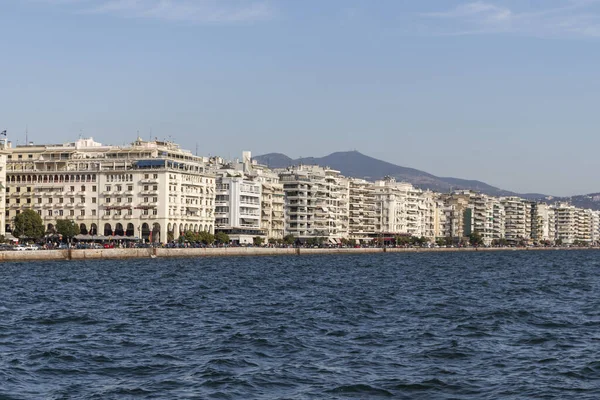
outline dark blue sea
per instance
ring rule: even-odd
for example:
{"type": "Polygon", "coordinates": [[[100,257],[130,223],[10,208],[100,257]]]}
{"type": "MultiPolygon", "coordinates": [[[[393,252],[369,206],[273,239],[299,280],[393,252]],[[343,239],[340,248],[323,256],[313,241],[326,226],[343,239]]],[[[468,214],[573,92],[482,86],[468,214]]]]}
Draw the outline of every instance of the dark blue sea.
{"type": "Polygon", "coordinates": [[[0,264],[0,399],[526,399],[600,399],[600,251],[508,251],[504,252],[343,255],[132,260],[120,261],[13,263],[0,264]]]}

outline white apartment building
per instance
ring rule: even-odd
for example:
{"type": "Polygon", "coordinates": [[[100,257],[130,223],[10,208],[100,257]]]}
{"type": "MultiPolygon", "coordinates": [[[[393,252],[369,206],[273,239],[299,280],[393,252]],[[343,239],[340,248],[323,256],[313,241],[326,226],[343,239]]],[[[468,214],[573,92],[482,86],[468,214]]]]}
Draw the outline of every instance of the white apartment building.
{"type": "Polygon", "coordinates": [[[228,234],[232,242],[242,244],[251,244],[255,236],[264,236],[261,226],[261,208],[262,184],[246,177],[243,172],[230,169],[216,170],[217,176],[215,207],[215,226],[217,231],[221,231],[228,234]]]}
{"type": "Polygon", "coordinates": [[[576,222],[576,239],[581,242],[589,244],[592,242],[592,210],[588,209],[582,209],[578,208],[577,211],[576,222]]]}
{"type": "Polygon", "coordinates": [[[546,242],[554,242],[556,233],[554,209],[546,204],[538,202],[531,202],[531,239],[535,242],[539,243],[546,242]]]}
{"type": "MultiPolygon", "coordinates": [[[[219,157],[213,157],[211,160],[211,171],[220,176],[231,175],[243,176],[246,180],[255,182],[261,185],[260,212],[260,232],[254,232],[254,236],[264,236],[268,239],[283,239],[285,234],[284,199],[283,185],[279,182],[279,175],[265,166],[257,164],[252,158],[250,150],[242,152],[242,160],[226,161],[219,157]]],[[[240,201],[223,192],[220,195],[229,199],[228,210],[236,206],[231,201],[240,201]]],[[[225,229],[231,230],[231,227],[227,227],[229,222],[225,223],[220,219],[220,224],[225,229]]],[[[221,199],[219,206],[219,210],[223,210],[224,205],[221,199]]],[[[242,242],[246,243],[250,239],[246,237],[242,242]]],[[[226,221],[230,221],[229,216],[226,221]]],[[[255,227],[250,228],[255,231],[255,227]]]]}
{"type": "Polygon", "coordinates": [[[363,242],[367,242],[371,240],[376,231],[377,218],[376,209],[376,203],[373,183],[362,179],[353,178],[349,180],[349,238],[363,242]]]}
{"type": "Polygon", "coordinates": [[[567,203],[559,203],[554,206],[556,230],[556,240],[558,240],[564,244],[573,244],[577,238],[577,208],[567,203]]]}
{"type": "Polygon", "coordinates": [[[105,146],[90,138],[63,144],[34,145],[7,147],[6,222],[9,227],[14,217],[24,209],[34,209],[42,218],[48,231],[52,232],[57,219],[68,219],[76,221],[82,234],[117,238],[136,237],[155,242],[164,242],[178,238],[180,234],[188,230],[214,232],[214,215],[215,177],[205,172],[205,160],[190,153],[171,142],[137,140],[129,146],[105,146]]]}
{"type": "Polygon", "coordinates": [[[324,237],[331,243],[339,243],[341,238],[347,238],[349,234],[349,181],[340,175],[339,171],[312,165],[301,165],[277,170],[285,193],[286,232],[295,236],[301,240],[305,240],[312,237],[324,237]]]}
{"type": "Polygon", "coordinates": [[[527,241],[530,239],[531,227],[531,207],[529,203],[518,197],[511,196],[500,198],[501,203],[504,207],[505,217],[505,238],[509,244],[519,244],[523,241],[527,241]]]}
{"type": "Polygon", "coordinates": [[[498,235],[494,229],[494,199],[493,197],[478,193],[475,193],[470,196],[470,202],[469,206],[472,211],[472,227],[471,232],[476,232],[481,235],[484,245],[491,245],[493,241],[498,235]]]}
{"type": "Polygon", "coordinates": [[[433,193],[423,191],[406,182],[396,182],[394,178],[387,178],[374,183],[374,188],[377,222],[375,227],[377,232],[387,234],[404,234],[417,237],[426,237],[434,240],[437,230],[435,221],[439,219],[436,199],[433,193]]]}
{"type": "Polygon", "coordinates": [[[0,139],[0,202],[0,235],[6,235],[7,222],[7,218],[8,214],[6,208],[6,194],[7,190],[6,175],[6,163],[7,159],[6,150],[8,146],[8,142],[6,138],[2,138],[4,139],[0,139]]]}

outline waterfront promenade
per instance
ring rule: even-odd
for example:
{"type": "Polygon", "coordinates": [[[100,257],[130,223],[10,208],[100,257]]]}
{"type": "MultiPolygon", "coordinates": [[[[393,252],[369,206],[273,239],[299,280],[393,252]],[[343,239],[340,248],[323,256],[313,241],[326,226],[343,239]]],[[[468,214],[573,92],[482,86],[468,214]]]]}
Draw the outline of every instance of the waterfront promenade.
{"type": "Polygon", "coordinates": [[[298,255],[331,254],[359,254],[392,253],[446,252],[507,251],[538,251],[599,249],[597,248],[561,247],[510,247],[476,248],[471,247],[461,248],[396,248],[392,247],[380,248],[307,248],[235,247],[219,247],[215,248],[140,248],[118,249],[74,249],[23,251],[0,251],[0,262],[37,261],[93,260],[98,259],[154,258],[196,257],[249,256],[298,255]]]}

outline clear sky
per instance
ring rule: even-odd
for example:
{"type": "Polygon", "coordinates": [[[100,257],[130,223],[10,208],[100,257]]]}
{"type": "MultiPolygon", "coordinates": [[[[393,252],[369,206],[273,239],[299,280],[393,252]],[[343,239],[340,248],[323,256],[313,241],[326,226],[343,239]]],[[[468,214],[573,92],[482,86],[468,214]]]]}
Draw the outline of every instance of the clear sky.
{"type": "Polygon", "coordinates": [[[504,189],[560,195],[600,192],[600,100],[600,0],[376,0],[0,0],[0,130],[8,129],[9,139],[23,145],[27,126],[30,141],[60,143],[90,136],[105,144],[123,144],[133,141],[138,133],[144,138],[171,139],[201,155],[241,156],[241,150],[250,150],[256,155],[277,151],[292,156],[323,156],[335,151],[357,150],[373,157],[439,175],[481,180],[504,189]]]}

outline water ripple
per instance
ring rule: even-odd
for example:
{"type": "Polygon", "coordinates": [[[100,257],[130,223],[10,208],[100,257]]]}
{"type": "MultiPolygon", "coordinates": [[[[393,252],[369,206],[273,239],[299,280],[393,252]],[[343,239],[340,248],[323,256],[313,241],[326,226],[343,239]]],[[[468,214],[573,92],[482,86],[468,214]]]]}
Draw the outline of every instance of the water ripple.
{"type": "Polygon", "coordinates": [[[0,271],[0,399],[153,399],[176,398],[238,399],[344,399],[385,398],[416,399],[446,398],[477,399],[565,398],[600,399],[600,297],[599,251],[568,251],[537,252],[517,251],[511,252],[383,254],[367,255],[197,259],[73,262],[5,263],[0,271]]]}

